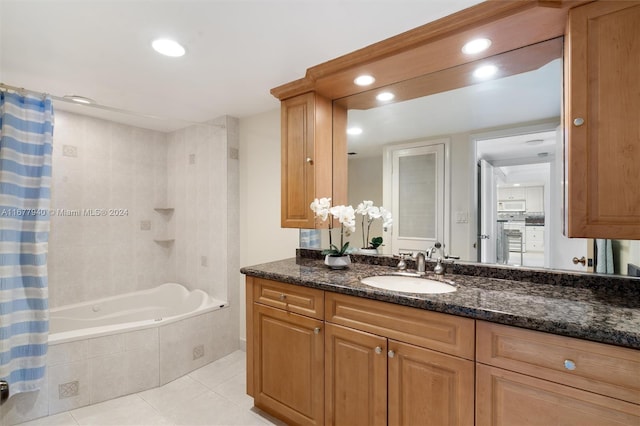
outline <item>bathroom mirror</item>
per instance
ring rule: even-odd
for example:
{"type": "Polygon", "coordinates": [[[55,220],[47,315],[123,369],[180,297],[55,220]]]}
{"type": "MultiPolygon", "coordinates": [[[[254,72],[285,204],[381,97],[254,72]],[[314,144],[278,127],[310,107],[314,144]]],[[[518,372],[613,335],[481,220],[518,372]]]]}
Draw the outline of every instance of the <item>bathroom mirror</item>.
{"type": "MultiPolygon", "coordinates": [[[[463,261],[504,264],[518,266],[623,274],[633,273],[633,265],[640,265],[640,241],[569,239],[562,235],[564,157],[561,125],[563,80],[562,37],[481,60],[334,101],[348,110],[349,204],[355,206],[365,198],[394,211],[393,232],[384,232],[379,223],[374,222],[370,235],[384,237],[383,254],[430,249],[436,240],[445,243],[445,254],[458,257],[463,261]],[[483,78],[473,74],[478,68],[486,65],[494,66],[494,74],[483,78]],[[388,102],[375,99],[382,92],[393,93],[396,97],[388,102]],[[438,164],[428,174],[426,166],[411,166],[422,159],[428,164],[438,164]],[[434,190],[434,181],[442,180],[442,190],[434,190]],[[441,219],[425,211],[442,211],[441,219]],[[430,153],[439,146],[441,154],[430,153]],[[436,162],[429,163],[431,155],[436,162]]],[[[351,245],[359,248],[361,231],[357,229],[351,245]]]]}

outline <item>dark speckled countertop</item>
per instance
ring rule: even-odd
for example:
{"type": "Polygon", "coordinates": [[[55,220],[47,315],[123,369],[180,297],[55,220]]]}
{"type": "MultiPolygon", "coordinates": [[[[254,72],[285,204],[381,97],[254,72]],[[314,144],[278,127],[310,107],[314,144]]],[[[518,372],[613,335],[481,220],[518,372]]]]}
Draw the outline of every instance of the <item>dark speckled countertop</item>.
{"type": "MultiPolygon", "coordinates": [[[[417,294],[389,291],[368,286],[359,282],[361,278],[376,275],[385,275],[395,271],[393,267],[363,263],[353,263],[347,270],[330,270],[318,259],[299,257],[242,268],[241,272],[248,275],[309,287],[461,316],[605,343],[640,349],[640,284],[632,280],[623,280],[613,285],[604,279],[600,282],[585,276],[586,283],[568,273],[566,283],[563,274],[546,273],[526,274],[516,279],[505,279],[484,276],[447,273],[445,279],[454,281],[458,287],[456,292],[444,294],[417,294]]],[[[438,279],[428,272],[427,278],[438,279]]]]}

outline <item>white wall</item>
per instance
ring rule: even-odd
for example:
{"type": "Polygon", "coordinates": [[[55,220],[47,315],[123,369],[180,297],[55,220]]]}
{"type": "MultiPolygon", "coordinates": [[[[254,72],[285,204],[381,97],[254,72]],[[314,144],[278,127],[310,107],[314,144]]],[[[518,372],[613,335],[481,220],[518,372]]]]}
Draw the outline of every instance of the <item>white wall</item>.
{"type": "MultiPolygon", "coordinates": [[[[382,164],[382,156],[376,157],[350,158],[348,162],[348,180],[349,184],[348,193],[348,204],[353,206],[354,210],[364,200],[369,200],[373,201],[374,206],[382,206],[383,199],[382,186],[382,173],[383,169],[382,164]]],[[[356,230],[348,240],[352,248],[362,248],[362,215],[356,215],[356,230]]],[[[382,220],[375,220],[371,225],[368,243],[373,237],[382,236],[382,220]]],[[[334,231],[334,236],[338,236],[338,231],[334,231]]],[[[390,210],[392,206],[383,206],[390,210]]],[[[324,230],[323,234],[328,233],[324,230]]]]}
{"type": "MultiPolygon", "coordinates": [[[[279,107],[265,113],[241,119],[240,120],[240,265],[246,266],[293,257],[299,241],[299,233],[297,229],[280,229],[280,178],[281,174],[280,111],[279,107]]],[[[240,303],[241,308],[240,319],[240,336],[244,340],[245,332],[245,316],[244,303],[240,303]]],[[[238,273],[236,277],[240,290],[239,300],[244,300],[244,276],[238,273]]]]}

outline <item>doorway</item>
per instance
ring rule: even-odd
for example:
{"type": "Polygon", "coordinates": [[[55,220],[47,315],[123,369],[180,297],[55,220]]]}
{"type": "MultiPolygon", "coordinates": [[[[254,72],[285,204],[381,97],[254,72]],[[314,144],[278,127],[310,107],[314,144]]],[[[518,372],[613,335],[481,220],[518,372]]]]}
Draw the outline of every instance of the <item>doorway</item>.
{"type": "Polygon", "coordinates": [[[561,135],[556,128],[543,131],[504,133],[496,137],[475,138],[476,159],[478,180],[477,191],[478,233],[477,244],[480,262],[529,267],[539,267],[586,270],[581,264],[574,265],[570,260],[566,263],[567,252],[578,258],[587,255],[587,240],[564,238],[561,223],[563,161],[561,135]]]}

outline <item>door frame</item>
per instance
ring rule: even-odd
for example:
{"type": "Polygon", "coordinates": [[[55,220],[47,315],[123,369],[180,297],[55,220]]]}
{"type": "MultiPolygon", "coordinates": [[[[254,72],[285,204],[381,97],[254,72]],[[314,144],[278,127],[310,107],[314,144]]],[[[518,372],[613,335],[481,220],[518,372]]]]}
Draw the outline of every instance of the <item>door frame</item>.
{"type": "MultiPolygon", "coordinates": [[[[393,151],[407,149],[436,145],[444,145],[444,178],[443,223],[443,235],[442,239],[443,249],[446,253],[449,253],[451,238],[451,193],[451,150],[450,146],[451,142],[451,138],[428,139],[423,139],[411,142],[407,142],[395,143],[384,146],[383,155],[383,205],[388,206],[392,209],[393,192],[392,177],[393,151]]],[[[392,236],[394,230],[392,225],[391,229],[383,232],[385,241],[393,241],[392,236]]],[[[391,247],[392,254],[398,248],[391,247]]],[[[429,247],[424,247],[425,252],[429,247]]]]}

